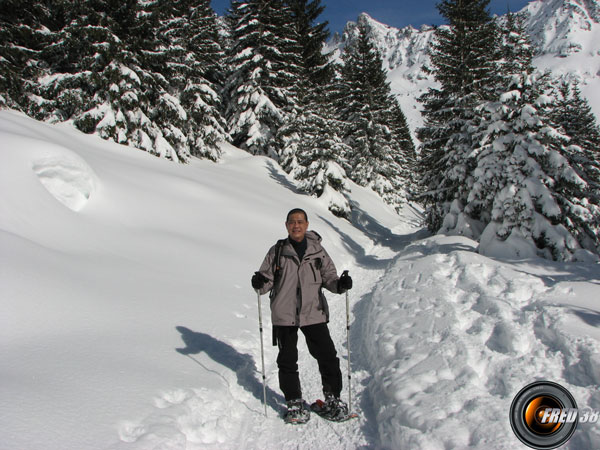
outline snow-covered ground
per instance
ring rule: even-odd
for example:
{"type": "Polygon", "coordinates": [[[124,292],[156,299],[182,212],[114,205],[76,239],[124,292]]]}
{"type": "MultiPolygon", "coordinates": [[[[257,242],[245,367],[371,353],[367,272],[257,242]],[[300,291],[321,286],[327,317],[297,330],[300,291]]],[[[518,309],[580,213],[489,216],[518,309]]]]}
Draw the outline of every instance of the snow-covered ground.
{"type": "MultiPolygon", "coordinates": [[[[81,134],[66,125],[50,126],[7,111],[0,111],[0,299],[0,449],[18,449],[297,449],[404,448],[408,449],[525,448],[512,433],[508,419],[510,402],[522,387],[538,379],[558,381],[573,394],[580,408],[600,408],[600,265],[587,263],[562,264],[536,259],[509,262],[479,256],[474,242],[461,237],[429,236],[420,228],[418,210],[407,206],[400,218],[367,190],[352,186],[353,224],[333,216],[319,200],[300,194],[290,179],[269,159],[253,156],[226,145],[222,164],[196,160],[187,165],[172,164],[143,152],[81,134]],[[284,402],[277,386],[276,349],[270,345],[268,306],[263,298],[268,415],[263,414],[257,300],[249,281],[270,245],[285,234],[284,221],[287,210],[297,206],[307,209],[312,228],[320,233],[339,270],[349,269],[356,286],[350,293],[353,409],[360,412],[360,419],[335,425],[313,417],[307,426],[286,426],[280,418],[284,402]]],[[[344,296],[329,295],[332,319],[330,326],[346,373],[346,324],[344,296]]],[[[307,400],[321,396],[317,367],[301,341],[300,371],[307,400]]],[[[580,426],[566,447],[573,449],[595,449],[600,441],[600,425],[580,426]]]]}

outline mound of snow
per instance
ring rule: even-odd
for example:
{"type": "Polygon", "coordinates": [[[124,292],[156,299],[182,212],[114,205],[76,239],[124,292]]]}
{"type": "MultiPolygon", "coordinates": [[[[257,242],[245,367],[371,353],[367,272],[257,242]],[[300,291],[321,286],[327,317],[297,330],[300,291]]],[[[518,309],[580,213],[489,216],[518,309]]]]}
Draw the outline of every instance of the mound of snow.
{"type": "Polygon", "coordinates": [[[42,184],[53,197],[73,211],[78,211],[83,208],[96,188],[97,178],[93,171],[85,161],[77,155],[64,148],[53,146],[45,145],[46,154],[33,158],[33,170],[42,184]]]}
{"type": "Polygon", "coordinates": [[[481,255],[503,259],[514,260],[530,258],[536,258],[538,250],[531,240],[526,239],[516,227],[506,240],[500,240],[497,235],[498,224],[494,222],[488,224],[482,233],[478,250],[481,255]]]}

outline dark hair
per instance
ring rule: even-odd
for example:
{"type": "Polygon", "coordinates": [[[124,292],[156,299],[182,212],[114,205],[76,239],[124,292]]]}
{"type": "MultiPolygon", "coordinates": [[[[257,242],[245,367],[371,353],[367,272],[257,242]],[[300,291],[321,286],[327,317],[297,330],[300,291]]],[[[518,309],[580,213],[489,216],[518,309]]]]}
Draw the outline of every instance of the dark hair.
{"type": "Polygon", "coordinates": [[[292,214],[301,213],[303,214],[306,221],[308,222],[307,213],[302,209],[298,208],[294,208],[288,212],[286,219],[286,222],[288,222],[290,217],[292,214]]]}

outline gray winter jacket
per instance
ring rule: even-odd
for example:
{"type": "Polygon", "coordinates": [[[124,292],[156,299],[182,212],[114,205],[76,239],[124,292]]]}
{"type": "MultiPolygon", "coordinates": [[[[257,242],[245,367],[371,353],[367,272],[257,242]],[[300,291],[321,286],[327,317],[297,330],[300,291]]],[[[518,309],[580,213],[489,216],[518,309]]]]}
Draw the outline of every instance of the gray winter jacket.
{"type": "MultiPolygon", "coordinates": [[[[307,247],[303,260],[300,261],[288,238],[282,248],[280,262],[281,271],[274,295],[271,296],[271,303],[272,323],[276,326],[305,326],[326,322],[330,319],[327,302],[322,291],[322,286],[334,293],[344,293],[338,291],[338,279],[337,272],[333,261],[321,245],[321,238],[315,231],[309,231],[305,234],[307,241],[307,247]]],[[[273,263],[277,246],[273,245],[267,254],[260,268],[259,272],[269,280],[259,292],[263,294],[272,290],[274,277],[273,268],[273,263]]]]}

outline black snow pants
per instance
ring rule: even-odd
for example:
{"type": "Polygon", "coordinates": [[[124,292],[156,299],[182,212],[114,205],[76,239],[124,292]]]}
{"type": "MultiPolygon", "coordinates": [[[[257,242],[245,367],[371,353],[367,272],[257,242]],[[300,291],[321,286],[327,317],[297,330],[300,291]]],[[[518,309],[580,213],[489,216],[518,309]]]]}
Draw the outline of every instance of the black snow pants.
{"type": "MultiPolygon", "coordinates": [[[[305,326],[300,328],[305,337],[308,349],[311,355],[317,360],[322,382],[323,393],[332,393],[339,398],[342,388],[342,376],[338,357],[326,323],[305,326]]],[[[297,348],[298,334],[298,327],[288,326],[279,326],[275,328],[279,352],[277,360],[279,372],[279,383],[286,400],[301,399],[302,395],[298,371],[298,352],[297,348]]]]}

